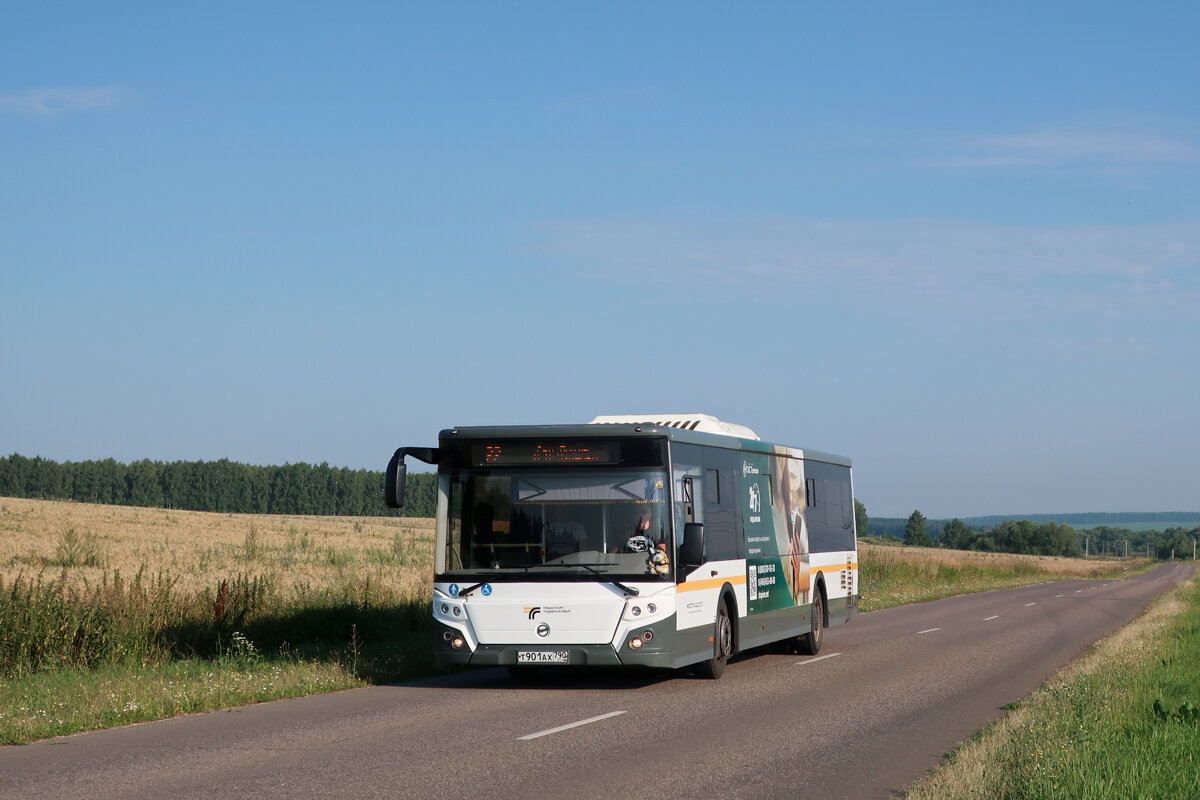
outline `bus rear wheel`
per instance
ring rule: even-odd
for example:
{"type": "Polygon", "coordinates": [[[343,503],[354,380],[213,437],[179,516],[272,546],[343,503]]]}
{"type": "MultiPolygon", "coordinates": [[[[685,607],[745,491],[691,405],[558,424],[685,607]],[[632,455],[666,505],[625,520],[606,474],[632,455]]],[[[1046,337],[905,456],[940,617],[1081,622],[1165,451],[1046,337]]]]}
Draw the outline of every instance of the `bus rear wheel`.
{"type": "Polygon", "coordinates": [[[810,627],[810,632],[799,638],[798,649],[801,654],[814,656],[818,654],[821,648],[824,617],[824,600],[821,590],[816,590],[814,594],[811,612],[810,627]]]}
{"type": "Polygon", "coordinates": [[[701,663],[698,668],[698,673],[703,677],[710,679],[718,679],[723,675],[729,659],[733,653],[733,635],[732,624],[727,604],[723,600],[719,608],[714,629],[714,653],[712,658],[701,663]]]}

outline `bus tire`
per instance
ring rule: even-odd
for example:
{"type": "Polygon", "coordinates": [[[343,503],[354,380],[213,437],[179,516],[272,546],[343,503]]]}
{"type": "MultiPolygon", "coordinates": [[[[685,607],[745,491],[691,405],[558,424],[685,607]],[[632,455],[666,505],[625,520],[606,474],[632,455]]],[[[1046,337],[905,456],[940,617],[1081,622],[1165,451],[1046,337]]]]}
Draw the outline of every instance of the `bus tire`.
{"type": "Polygon", "coordinates": [[[733,629],[727,603],[721,600],[714,626],[714,650],[712,658],[701,663],[698,668],[699,676],[710,679],[719,679],[723,674],[727,665],[729,657],[733,654],[733,629]]]}
{"type": "Polygon", "coordinates": [[[824,619],[824,597],[819,587],[814,593],[813,601],[810,618],[810,632],[800,637],[798,644],[798,649],[801,654],[813,656],[817,655],[820,651],[823,638],[822,634],[824,619]]]}

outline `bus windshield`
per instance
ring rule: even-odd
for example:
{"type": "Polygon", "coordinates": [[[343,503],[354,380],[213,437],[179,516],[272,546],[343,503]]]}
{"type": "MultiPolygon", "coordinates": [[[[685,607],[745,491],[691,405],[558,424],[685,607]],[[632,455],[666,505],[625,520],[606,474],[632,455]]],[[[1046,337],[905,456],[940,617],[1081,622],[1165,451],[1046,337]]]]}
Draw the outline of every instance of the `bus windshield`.
{"type": "Polygon", "coordinates": [[[523,469],[511,471],[489,470],[455,470],[446,475],[448,503],[446,516],[439,526],[438,571],[449,574],[484,573],[487,580],[536,576],[552,579],[566,572],[574,579],[621,578],[644,580],[671,580],[671,547],[665,471],[657,470],[580,469],[545,471],[523,469]]]}

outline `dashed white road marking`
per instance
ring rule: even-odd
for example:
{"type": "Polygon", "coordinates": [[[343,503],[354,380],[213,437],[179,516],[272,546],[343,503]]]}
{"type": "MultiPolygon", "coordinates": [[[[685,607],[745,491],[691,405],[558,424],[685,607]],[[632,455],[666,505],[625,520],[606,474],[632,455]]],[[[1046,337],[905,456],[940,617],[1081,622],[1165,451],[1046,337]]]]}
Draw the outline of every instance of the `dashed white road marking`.
{"type": "Polygon", "coordinates": [[[1025,607],[1028,607],[1033,606],[1038,604],[1035,602],[1032,602],[1025,604],[1025,607]]]}
{"type": "Polygon", "coordinates": [[[622,710],[608,713],[542,731],[517,738],[519,740],[530,740],[596,722],[626,713],[626,711],[622,710]]]}
{"type": "Polygon", "coordinates": [[[933,628],[920,631],[917,632],[917,635],[921,635],[938,631],[942,630],[939,626],[938,628],[933,628]]]}
{"type": "Polygon", "coordinates": [[[999,615],[994,615],[984,619],[984,621],[989,621],[994,620],[999,618],[999,615]]]}
{"type": "Polygon", "coordinates": [[[822,655],[796,662],[794,663],[797,665],[811,664],[820,661],[841,655],[841,653],[830,653],[828,654],[822,655]]]}

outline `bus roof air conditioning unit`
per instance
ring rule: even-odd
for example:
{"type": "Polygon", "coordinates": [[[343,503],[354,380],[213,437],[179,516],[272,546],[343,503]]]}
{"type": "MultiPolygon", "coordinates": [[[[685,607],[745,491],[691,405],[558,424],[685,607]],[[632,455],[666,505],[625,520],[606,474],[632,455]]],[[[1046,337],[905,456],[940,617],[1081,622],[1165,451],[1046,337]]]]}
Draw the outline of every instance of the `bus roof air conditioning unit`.
{"type": "Polygon", "coordinates": [[[722,421],[712,415],[702,414],[662,414],[658,415],[605,415],[597,416],[591,420],[589,424],[640,424],[676,428],[756,440],[761,438],[751,429],[742,425],[722,421]]]}

